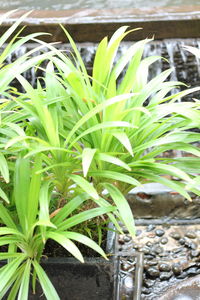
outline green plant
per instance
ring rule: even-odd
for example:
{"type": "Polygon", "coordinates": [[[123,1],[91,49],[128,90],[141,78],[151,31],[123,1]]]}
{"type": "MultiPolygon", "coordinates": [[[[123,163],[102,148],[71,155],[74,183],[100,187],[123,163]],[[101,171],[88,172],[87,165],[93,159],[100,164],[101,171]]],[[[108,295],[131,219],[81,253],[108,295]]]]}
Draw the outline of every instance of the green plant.
{"type": "MultiPolygon", "coordinates": [[[[194,127],[199,127],[199,102],[180,102],[181,98],[190,93],[199,90],[199,88],[188,89],[175,94],[170,94],[173,89],[183,83],[166,81],[173,69],[166,70],[153,79],[148,80],[149,67],[160,58],[156,56],[142,58],[144,47],[150,40],[139,41],[134,44],[114,63],[116,54],[121,41],[130,31],[125,32],[128,27],[124,26],[117,30],[108,42],[107,36],[102,40],[97,49],[94,61],[92,78],[89,76],[75,44],[67,31],[63,28],[71,44],[75,57],[75,65],[61,54],[51,59],[59,70],[60,82],[69,90],[70,100],[66,110],[71,117],[67,125],[70,133],[66,138],[65,144],[71,149],[77,141],[83,145],[82,158],[83,174],[92,180],[100,194],[105,186],[112,197],[112,187],[106,182],[114,183],[124,196],[135,185],[149,181],[162,183],[182,194],[186,198],[191,199],[186,189],[192,184],[194,177],[191,172],[196,172],[199,159],[200,150],[191,143],[199,141],[200,134],[192,131],[194,127]],[[159,156],[164,152],[171,149],[188,152],[196,156],[187,160],[176,158],[167,159],[159,156]],[[180,180],[167,179],[165,175],[178,178],[180,180]],[[73,128],[79,129],[79,135],[75,135],[73,128]],[[119,77],[124,73],[122,80],[119,77]],[[75,137],[72,137],[71,129],[75,137]]],[[[200,191],[193,189],[197,194],[200,191]]]]}
{"type": "MultiPolygon", "coordinates": [[[[37,45],[34,49],[28,51],[14,60],[13,62],[7,63],[7,60],[24,45],[28,42],[35,40],[39,42],[38,37],[46,33],[34,33],[21,38],[20,39],[20,35],[23,31],[24,27],[15,34],[15,31],[19,25],[29,14],[29,12],[20,17],[6,32],[0,37],[0,46],[1,50],[0,59],[0,105],[1,113],[0,132],[1,136],[0,149],[1,149],[0,156],[0,172],[4,180],[7,184],[9,181],[9,173],[8,162],[4,155],[6,155],[8,151],[5,150],[5,145],[6,141],[4,137],[9,138],[13,137],[18,133],[18,128],[15,124],[20,122],[19,113],[11,114],[14,108],[14,104],[10,99],[12,98],[12,94],[16,92],[16,88],[13,88],[12,84],[17,74],[21,74],[37,64],[48,58],[52,55],[51,51],[47,54],[48,53],[37,55],[31,57],[31,56],[44,48],[44,44],[37,45]],[[5,42],[7,44],[5,47],[5,42]]],[[[0,21],[0,26],[13,12],[11,11],[1,16],[0,21]]],[[[0,186],[0,197],[6,201],[8,201],[7,196],[0,186]]]]}
{"type": "Polygon", "coordinates": [[[104,251],[93,241],[88,237],[73,231],[73,227],[89,219],[112,212],[116,209],[111,205],[104,208],[98,207],[86,210],[78,214],[74,211],[81,206],[90,197],[86,192],[74,197],[66,204],[61,208],[55,216],[50,216],[49,208],[53,199],[52,195],[53,187],[51,180],[47,181],[37,172],[42,166],[42,160],[40,155],[36,155],[35,161],[31,162],[29,158],[17,158],[14,174],[14,187],[10,203],[5,207],[1,202],[0,207],[0,217],[4,225],[0,230],[0,246],[8,245],[8,250],[4,253],[0,253],[0,260],[8,259],[8,263],[0,269],[0,296],[1,300],[9,289],[9,295],[7,299],[15,299],[18,293],[18,299],[28,299],[30,274],[33,273],[32,281],[33,291],[35,291],[36,277],[38,277],[46,298],[54,300],[60,298],[39,263],[47,240],[52,239],[63,246],[69,252],[75,257],[82,262],[84,261],[82,254],[72,240],[82,243],[93,249],[106,258],[104,251]]]}
{"type": "MultiPolygon", "coordinates": [[[[97,49],[93,67],[93,75],[89,76],[75,44],[68,32],[64,29],[73,49],[74,59],[70,59],[52,45],[48,45],[50,52],[33,61],[37,64],[45,58],[50,59],[45,70],[45,78],[39,78],[35,88],[19,73],[14,74],[24,89],[24,93],[15,92],[13,98],[8,92],[10,100],[6,101],[1,108],[2,115],[0,137],[2,156],[0,167],[4,180],[8,181],[8,169],[12,178],[9,191],[0,195],[8,204],[1,204],[0,215],[2,223],[0,245],[9,245],[7,253],[0,253],[0,259],[8,259],[8,264],[0,269],[2,297],[11,288],[9,299],[15,299],[18,293],[18,299],[27,299],[30,274],[33,270],[33,290],[35,290],[36,276],[40,282],[47,299],[58,299],[57,295],[39,263],[47,240],[54,239],[81,261],[83,260],[81,253],[71,240],[78,239],[105,257],[100,247],[87,237],[77,232],[67,231],[71,228],[95,217],[106,215],[120,231],[119,221],[125,224],[131,235],[134,236],[134,220],[125,196],[132,187],[147,182],[160,182],[170,187],[190,199],[187,189],[200,194],[194,184],[200,152],[192,143],[199,140],[200,134],[192,131],[192,128],[199,126],[199,102],[179,102],[180,98],[196,89],[187,90],[174,94],[169,94],[173,88],[181,83],[165,81],[173,70],[167,70],[149,81],[148,76],[149,68],[159,57],[142,58],[144,47],[149,40],[140,41],[132,45],[115,64],[114,60],[119,46],[123,38],[129,33],[124,26],[117,30],[109,41],[105,37],[100,43],[97,49]],[[169,149],[181,150],[195,155],[184,161],[180,158],[165,158],[160,155],[169,149]],[[89,208],[83,212],[83,203],[89,203],[89,208]],[[165,176],[174,176],[180,180],[169,179],[165,176]],[[121,74],[125,69],[124,77],[120,78],[121,74]]],[[[42,47],[47,44],[40,42],[42,47]]]]}

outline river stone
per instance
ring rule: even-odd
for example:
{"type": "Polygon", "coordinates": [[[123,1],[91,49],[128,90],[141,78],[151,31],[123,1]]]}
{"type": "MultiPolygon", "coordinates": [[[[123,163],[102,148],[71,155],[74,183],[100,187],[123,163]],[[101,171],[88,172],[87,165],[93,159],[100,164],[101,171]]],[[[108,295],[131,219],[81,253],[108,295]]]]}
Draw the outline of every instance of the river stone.
{"type": "Polygon", "coordinates": [[[147,248],[148,247],[152,247],[153,244],[149,241],[146,243],[147,248]]]}
{"type": "Polygon", "coordinates": [[[196,250],[198,246],[197,245],[195,242],[191,241],[186,241],[185,246],[186,246],[191,249],[194,250],[196,250]]]}
{"type": "Polygon", "coordinates": [[[127,263],[123,263],[121,267],[123,271],[127,271],[131,268],[133,267],[131,265],[127,263]]]}
{"type": "Polygon", "coordinates": [[[184,279],[188,276],[187,272],[182,272],[181,274],[176,277],[179,279],[184,279]]]}
{"type": "Polygon", "coordinates": [[[198,271],[196,267],[192,267],[188,269],[187,272],[188,275],[194,275],[198,274],[198,271]]]}
{"type": "Polygon", "coordinates": [[[156,236],[160,237],[164,235],[165,233],[166,232],[162,229],[156,229],[155,232],[156,236]]]}
{"type": "Polygon", "coordinates": [[[186,241],[186,239],[184,237],[179,239],[179,244],[181,245],[185,245],[186,241]]]}
{"type": "Polygon", "coordinates": [[[148,261],[148,263],[149,266],[154,266],[158,264],[158,261],[156,260],[152,260],[148,261]]]}
{"type": "Polygon", "coordinates": [[[182,269],[179,263],[175,263],[173,264],[172,265],[172,270],[175,275],[177,275],[181,274],[182,270],[182,269]]]}
{"type": "Polygon", "coordinates": [[[198,250],[192,250],[190,253],[191,257],[198,257],[200,255],[200,251],[198,250]]]}
{"type": "Polygon", "coordinates": [[[191,239],[195,239],[197,236],[195,232],[193,231],[189,231],[184,235],[187,237],[191,239]]]}
{"type": "Polygon", "coordinates": [[[131,237],[127,235],[125,236],[124,237],[124,242],[126,242],[126,243],[131,241],[131,237]]]}
{"type": "Polygon", "coordinates": [[[132,277],[128,276],[127,276],[124,281],[124,283],[126,287],[126,288],[131,289],[133,288],[133,282],[132,277]]]}
{"type": "Polygon", "coordinates": [[[147,226],[146,231],[149,232],[155,229],[157,227],[155,225],[151,224],[147,226]]]}
{"type": "Polygon", "coordinates": [[[163,245],[168,243],[168,238],[166,237],[164,237],[160,239],[160,243],[163,244],[163,245]]]}
{"type": "Polygon", "coordinates": [[[178,240],[180,240],[181,236],[178,232],[171,232],[170,235],[173,239],[178,240]]]}
{"type": "Polygon", "coordinates": [[[164,251],[163,247],[159,246],[156,246],[151,249],[157,254],[159,254],[163,252],[164,251]]]}
{"type": "Polygon", "coordinates": [[[148,280],[145,280],[144,285],[145,283],[145,286],[149,288],[153,286],[155,283],[155,281],[150,279],[146,279],[148,280]]]}
{"type": "Polygon", "coordinates": [[[160,274],[159,270],[155,267],[150,267],[147,269],[147,273],[152,277],[159,277],[160,275],[160,274]]]}
{"type": "Polygon", "coordinates": [[[172,272],[162,272],[159,277],[161,281],[162,280],[167,280],[172,276],[172,272]]]}
{"type": "Polygon", "coordinates": [[[171,266],[169,264],[165,263],[160,263],[158,266],[159,270],[162,271],[167,272],[171,271],[171,266]]]}

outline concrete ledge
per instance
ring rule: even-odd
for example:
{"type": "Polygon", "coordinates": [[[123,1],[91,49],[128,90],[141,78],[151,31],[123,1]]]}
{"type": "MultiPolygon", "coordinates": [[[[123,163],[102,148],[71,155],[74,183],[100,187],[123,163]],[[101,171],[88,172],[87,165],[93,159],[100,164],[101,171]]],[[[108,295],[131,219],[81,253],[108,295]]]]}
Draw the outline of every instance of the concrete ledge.
{"type": "Polygon", "coordinates": [[[153,183],[149,184],[146,184],[141,187],[134,188],[127,196],[127,198],[135,218],[144,219],[157,219],[161,218],[176,219],[184,219],[193,220],[199,218],[200,214],[200,198],[192,194],[192,201],[187,200],[182,196],[176,192],[158,183],[153,183]]]}
{"type": "MultiPolygon", "coordinates": [[[[39,31],[52,33],[52,37],[44,37],[45,40],[50,41],[59,41],[66,42],[65,34],[58,24],[62,23],[77,42],[98,42],[106,35],[110,36],[116,29],[123,25],[131,26],[129,28],[136,28],[141,27],[144,29],[130,34],[127,38],[129,40],[136,40],[145,38],[155,36],[155,39],[174,38],[195,38],[200,37],[200,6],[181,6],[179,7],[173,7],[154,9],[109,9],[105,10],[89,9],[71,10],[55,11],[47,10],[35,11],[31,13],[24,24],[28,25],[24,32],[25,33],[30,33],[39,31]]],[[[11,17],[4,22],[0,29],[0,34],[17,19],[26,12],[24,11],[15,11],[11,17]]],[[[6,12],[4,11],[0,11],[0,16],[6,12]]]]}

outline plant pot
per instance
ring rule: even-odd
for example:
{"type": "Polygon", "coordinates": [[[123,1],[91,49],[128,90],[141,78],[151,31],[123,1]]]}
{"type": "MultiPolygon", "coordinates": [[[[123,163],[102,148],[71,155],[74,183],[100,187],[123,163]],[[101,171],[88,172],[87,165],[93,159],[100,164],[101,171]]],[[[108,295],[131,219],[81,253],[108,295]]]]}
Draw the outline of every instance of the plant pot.
{"type": "MultiPolygon", "coordinates": [[[[99,258],[86,259],[84,264],[80,263],[76,260],[72,258],[51,258],[41,263],[43,268],[44,268],[50,279],[57,291],[59,295],[61,300],[83,300],[87,299],[96,300],[108,300],[112,299],[113,289],[113,265],[112,260],[108,261],[108,262],[103,259],[99,258]]],[[[34,295],[30,292],[29,300],[41,300],[46,299],[42,292],[41,288],[38,286],[36,295],[34,295]]]]}
{"type": "MultiPolygon", "coordinates": [[[[114,291],[114,276],[115,269],[114,256],[116,241],[116,234],[112,231],[108,231],[106,239],[106,253],[108,253],[109,260],[99,257],[84,258],[85,263],[81,263],[73,257],[51,257],[42,259],[41,264],[56,290],[61,300],[109,300],[113,299],[114,291]]],[[[38,281],[36,284],[36,294],[33,294],[31,287],[30,287],[28,300],[47,300],[38,281]]],[[[2,300],[7,300],[9,292],[8,292],[2,300]]],[[[0,266],[3,266],[6,262],[0,261],[0,266]]],[[[113,224],[109,224],[109,228],[113,228],[113,224]]]]}

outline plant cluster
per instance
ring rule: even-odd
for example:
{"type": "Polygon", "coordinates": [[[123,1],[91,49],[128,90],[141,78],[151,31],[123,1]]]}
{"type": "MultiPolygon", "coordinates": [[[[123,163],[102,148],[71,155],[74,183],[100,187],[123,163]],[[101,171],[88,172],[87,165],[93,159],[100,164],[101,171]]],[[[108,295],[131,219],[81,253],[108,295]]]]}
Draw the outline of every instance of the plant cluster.
{"type": "MultiPolygon", "coordinates": [[[[190,102],[178,101],[185,95],[198,89],[190,89],[174,94],[169,92],[182,83],[166,81],[173,69],[168,69],[149,81],[148,75],[150,66],[160,58],[156,56],[143,58],[143,51],[148,39],[134,43],[116,62],[115,58],[121,42],[130,31],[125,26],[118,29],[109,40],[106,36],[98,46],[94,60],[92,77],[88,75],[85,65],[73,40],[67,31],[63,28],[73,50],[73,60],[52,45],[37,40],[39,32],[19,39],[19,32],[10,40],[0,56],[1,99],[0,104],[1,113],[0,126],[0,198],[0,245],[5,251],[0,252],[0,260],[8,261],[0,269],[0,300],[9,292],[7,299],[28,299],[29,287],[31,278],[33,293],[36,288],[37,278],[47,299],[55,300],[60,298],[40,264],[46,242],[51,239],[58,243],[83,263],[83,257],[75,242],[77,241],[93,249],[106,258],[106,254],[92,238],[77,229],[85,222],[95,218],[103,221],[108,220],[114,223],[116,230],[121,231],[120,222],[126,226],[133,238],[135,232],[133,215],[125,196],[132,188],[146,182],[158,182],[168,186],[190,200],[189,190],[199,194],[196,184],[200,151],[193,143],[199,141],[200,134],[191,130],[199,126],[200,114],[198,101],[190,102]],[[9,65],[4,64],[5,59],[23,44],[31,40],[38,41],[38,46],[9,65]],[[40,63],[47,61],[43,77],[38,79],[34,88],[23,75],[24,71],[32,67],[42,68],[40,63]],[[165,158],[160,155],[164,152],[171,149],[185,151],[194,156],[186,158],[165,158]],[[14,78],[22,85],[24,92],[18,92],[11,86],[14,78]],[[31,56],[35,51],[48,47],[48,52],[39,55],[31,56]]],[[[0,40],[0,47],[4,44],[20,23],[27,16],[23,16],[4,33],[0,40]]]]}

